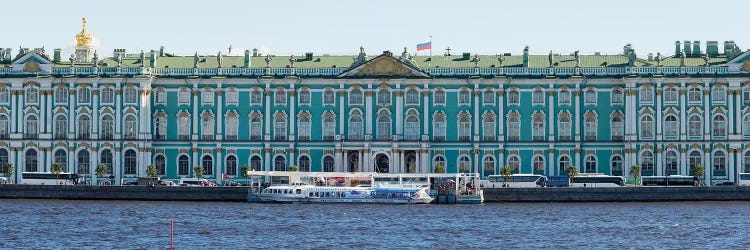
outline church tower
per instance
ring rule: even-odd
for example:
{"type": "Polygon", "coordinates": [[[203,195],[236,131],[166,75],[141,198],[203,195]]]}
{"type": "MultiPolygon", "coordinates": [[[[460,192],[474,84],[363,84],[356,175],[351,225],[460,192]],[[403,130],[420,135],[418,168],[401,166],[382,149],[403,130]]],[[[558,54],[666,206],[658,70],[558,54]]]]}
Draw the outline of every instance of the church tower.
{"type": "Polygon", "coordinates": [[[83,62],[87,63],[91,62],[94,54],[94,50],[92,41],[93,37],[86,29],[87,20],[84,18],[82,18],[82,28],[81,32],[76,35],[76,41],[75,62],[83,62]]]}

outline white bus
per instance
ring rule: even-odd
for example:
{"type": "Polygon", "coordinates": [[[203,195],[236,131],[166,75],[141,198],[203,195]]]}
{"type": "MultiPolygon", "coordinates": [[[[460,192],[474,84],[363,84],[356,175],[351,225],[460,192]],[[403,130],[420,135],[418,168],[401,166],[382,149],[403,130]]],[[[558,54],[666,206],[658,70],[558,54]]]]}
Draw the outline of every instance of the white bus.
{"type": "Polygon", "coordinates": [[[488,175],[487,178],[480,181],[480,187],[485,188],[500,188],[505,186],[513,188],[525,188],[540,187],[544,187],[547,181],[546,177],[542,175],[528,174],[513,174],[508,178],[507,183],[502,175],[488,175]]]}
{"type": "Polygon", "coordinates": [[[621,187],[625,185],[625,178],[621,176],[612,176],[600,174],[595,174],[591,175],[587,174],[583,174],[571,178],[571,187],[621,187]]]}
{"type": "Polygon", "coordinates": [[[691,176],[673,175],[667,176],[645,176],[641,177],[641,186],[660,186],[665,187],[670,186],[668,187],[691,186],[698,186],[698,181],[695,177],[691,176]]]}
{"type": "Polygon", "coordinates": [[[78,174],[68,173],[63,172],[58,175],[50,172],[22,172],[22,184],[45,185],[75,185],[81,182],[81,178],[78,174]]]}
{"type": "Polygon", "coordinates": [[[741,186],[750,186],[750,173],[741,173],[739,174],[739,178],[738,185],[741,186]]]}

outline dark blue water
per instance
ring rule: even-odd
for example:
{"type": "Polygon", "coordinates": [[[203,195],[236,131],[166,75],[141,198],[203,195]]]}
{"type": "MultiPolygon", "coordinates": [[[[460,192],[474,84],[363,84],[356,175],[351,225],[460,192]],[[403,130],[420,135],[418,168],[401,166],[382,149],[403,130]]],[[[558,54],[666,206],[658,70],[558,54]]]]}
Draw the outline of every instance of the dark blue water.
{"type": "Polygon", "coordinates": [[[750,202],[604,203],[529,203],[466,205],[317,205],[305,204],[295,205],[223,203],[109,201],[16,200],[0,200],[0,249],[112,249],[164,249],[169,247],[170,220],[175,219],[174,245],[176,249],[324,248],[333,249],[371,248],[388,249],[451,249],[458,248],[513,249],[517,248],[576,249],[608,248],[645,249],[725,248],[732,249],[750,249],[750,202]]]}

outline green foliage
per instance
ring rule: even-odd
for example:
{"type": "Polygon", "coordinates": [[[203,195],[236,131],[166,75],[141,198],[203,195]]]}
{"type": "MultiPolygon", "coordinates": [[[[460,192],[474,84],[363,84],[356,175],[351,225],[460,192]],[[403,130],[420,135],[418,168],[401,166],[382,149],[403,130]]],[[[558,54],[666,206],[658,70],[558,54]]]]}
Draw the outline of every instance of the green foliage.
{"type": "Polygon", "coordinates": [[[157,171],[154,165],[152,164],[151,164],[147,166],[146,173],[147,177],[156,177],[157,175],[157,171]]]}
{"type": "Polygon", "coordinates": [[[56,162],[53,165],[52,169],[51,169],[53,174],[56,176],[56,179],[59,179],[59,175],[63,172],[62,165],[60,163],[56,162]]]}
{"type": "Polygon", "coordinates": [[[196,178],[200,178],[199,179],[204,177],[205,170],[202,166],[198,165],[199,166],[194,167],[195,175],[196,178]]]}
{"type": "Polygon", "coordinates": [[[96,169],[96,176],[99,178],[103,178],[105,175],[107,171],[107,168],[105,164],[99,164],[96,169]]]}
{"type": "Polygon", "coordinates": [[[699,184],[702,183],[704,178],[703,178],[705,174],[705,169],[703,165],[701,164],[696,164],[693,169],[692,173],[693,177],[699,181],[699,184]]]}
{"type": "Polygon", "coordinates": [[[635,185],[637,186],[640,184],[641,170],[641,166],[637,165],[633,165],[630,167],[630,171],[629,175],[632,177],[633,177],[635,185]]]}
{"type": "Polygon", "coordinates": [[[572,182],[579,173],[578,169],[577,167],[573,165],[569,165],[566,170],[567,174],[571,181],[572,182]]]}
{"type": "Polygon", "coordinates": [[[240,171],[241,171],[240,175],[246,178],[248,177],[248,172],[250,168],[249,167],[247,164],[245,164],[241,167],[240,171]]]}
{"type": "Polygon", "coordinates": [[[290,171],[298,171],[298,167],[295,165],[290,165],[289,170],[290,171]]]}
{"type": "Polygon", "coordinates": [[[504,181],[504,185],[507,185],[507,182],[512,174],[512,169],[510,165],[503,165],[505,166],[501,167],[500,172],[503,177],[504,181]]]}
{"type": "Polygon", "coordinates": [[[436,164],[435,169],[435,173],[445,173],[445,167],[443,162],[439,162],[437,163],[436,164]]]}
{"type": "Polygon", "coordinates": [[[15,169],[13,165],[13,163],[7,163],[5,171],[5,173],[4,173],[6,177],[10,177],[15,174],[15,169]]]}

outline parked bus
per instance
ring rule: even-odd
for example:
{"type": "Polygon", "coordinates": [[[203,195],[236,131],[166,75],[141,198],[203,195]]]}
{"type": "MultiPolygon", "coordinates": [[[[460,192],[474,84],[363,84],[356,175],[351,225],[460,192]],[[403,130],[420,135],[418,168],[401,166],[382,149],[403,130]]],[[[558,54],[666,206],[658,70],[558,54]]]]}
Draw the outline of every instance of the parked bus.
{"type": "Polygon", "coordinates": [[[566,187],[570,186],[570,178],[567,176],[549,176],[546,185],[548,187],[566,187]]]}
{"type": "Polygon", "coordinates": [[[45,185],[78,185],[81,181],[81,177],[77,174],[64,172],[57,175],[53,173],[49,172],[22,172],[22,184],[45,185]]]}
{"type": "Polygon", "coordinates": [[[672,175],[668,176],[647,176],[641,177],[641,186],[669,186],[673,187],[686,186],[697,186],[698,182],[693,176],[672,175]]]}
{"type": "Polygon", "coordinates": [[[741,186],[750,186],[750,173],[741,173],[739,174],[739,178],[738,185],[741,186]]]}
{"type": "Polygon", "coordinates": [[[621,176],[612,176],[600,174],[591,175],[585,174],[583,175],[578,175],[571,179],[571,186],[574,187],[620,187],[625,186],[625,178],[621,176]]]}
{"type": "Polygon", "coordinates": [[[484,188],[499,188],[505,186],[513,188],[523,188],[540,187],[544,187],[547,181],[547,177],[541,175],[529,174],[513,174],[508,178],[507,183],[502,175],[490,175],[486,177],[488,178],[480,181],[480,186],[484,188]]]}

